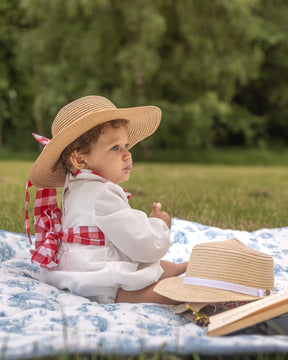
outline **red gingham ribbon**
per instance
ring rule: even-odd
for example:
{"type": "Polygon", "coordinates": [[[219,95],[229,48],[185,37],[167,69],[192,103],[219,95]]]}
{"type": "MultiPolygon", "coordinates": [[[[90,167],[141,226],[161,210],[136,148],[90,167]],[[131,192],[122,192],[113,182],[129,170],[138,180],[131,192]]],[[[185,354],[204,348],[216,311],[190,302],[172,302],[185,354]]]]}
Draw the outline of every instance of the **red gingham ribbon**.
{"type": "MultiPolygon", "coordinates": [[[[67,230],[61,231],[61,211],[57,205],[56,194],[56,189],[47,189],[39,188],[36,193],[34,212],[35,236],[35,250],[31,250],[32,256],[31,261],[38,264],[44,268],[51,269],[59,264],[58,251],[58,247],[61,241],[86,245],[92,245],[101,246],[105,245],[105,237],[102,231],[97,226],[80,226],[68,228],[67,230]]],[[[25,225],[26,230],[31,244],[30,226],[28,209],[29,201],[29,194],[28,190],[32,185],[30,181],[28,181],[26,187],[25,225]]]]}
{"type": "Polygon", "coordinates": [[[37,141],[43,145],[46,146],[51,140],[43,136],[33,133],[32,134],[36,141],[37,141]]]}

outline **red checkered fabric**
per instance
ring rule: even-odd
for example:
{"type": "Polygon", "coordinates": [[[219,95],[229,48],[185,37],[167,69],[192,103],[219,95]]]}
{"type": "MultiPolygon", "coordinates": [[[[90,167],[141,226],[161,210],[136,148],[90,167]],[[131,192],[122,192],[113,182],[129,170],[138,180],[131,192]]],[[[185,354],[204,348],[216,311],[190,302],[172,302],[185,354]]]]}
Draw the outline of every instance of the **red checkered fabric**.
{"type": "MultiPolygon", "coordinates": [[[[72,227],[63,231],[61,229],[61,211],[57,205],[56,194],[56,189],[47,189],[39,188],[36,193],[34,211],[35,243],[35,250],[31,250],[32,256],[31,261],[39,265],[44,268],[50,269],[58,265],[59,263],[58,247],[61,241],[86,245],[92,245],[101,246],[105,245],[105,237],[102,231],[97,226],[82,226],[72,227]]],[[[31,244],[29,213],[28,215],[29,196],[28,188],[33,185],[28,180],[26,187],[25,227],[31,244]]]]}
{"type": "Polygon", "coordinates": [[[51,140],[43,136],[33,133],[32,134],[36,141],[37,141],[43,145],[46,146],[51,140]]]}

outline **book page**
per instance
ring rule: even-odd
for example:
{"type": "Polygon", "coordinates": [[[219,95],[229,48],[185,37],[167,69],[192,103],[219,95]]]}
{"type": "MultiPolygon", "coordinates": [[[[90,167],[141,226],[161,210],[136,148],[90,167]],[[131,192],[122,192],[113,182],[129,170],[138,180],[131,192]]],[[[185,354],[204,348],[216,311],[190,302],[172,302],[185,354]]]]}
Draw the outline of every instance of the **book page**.
{"type": "Polygon", "coordinates": [[[283,303],[278,304],[274,307],[270,306],[264,310],[261,310],[251,315],[238,320],[220,327],[215,328],[211,329],[208,327],[208,331],[207,336],[219,336],[227,334],[238,330],[243,329],[256,324],[270,319],[287,312],[288,310],[288,301],[283,303]]]}
{"type": "MultiPolygon", "coordinates": [[[[232,323],[251,315],[255,313],[261,312],[265,309],[267,309],[276,305],[287,302],[288,303],[288,291],[279,293],[257,300],[253,301],[250,303],[224,312],[219,314],[214,315],[210,317],[210,323],[208,327],[209,331],[225,326],[228,324],[232,323]]],[[[286,310],[288,312],[288,305],[286,310]]]]}

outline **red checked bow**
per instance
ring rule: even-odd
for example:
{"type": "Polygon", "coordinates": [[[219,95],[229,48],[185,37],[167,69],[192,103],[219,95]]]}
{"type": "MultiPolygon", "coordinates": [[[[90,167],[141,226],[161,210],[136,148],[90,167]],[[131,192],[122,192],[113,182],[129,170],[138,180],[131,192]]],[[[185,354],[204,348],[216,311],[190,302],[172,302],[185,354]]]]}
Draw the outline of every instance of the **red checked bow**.
{"type": "Polygon", "coordinates": [[[35,245],[35,250],[31,251],[32,255],[31,260],[34,263],[39,263],[41,267],[52,268],[59,264],[58,253],[58,246],[63,235],[61,228],[61,210],[58,208],[56,198],[56,189],[38,189],[36,193],[34,212],[34,222],[36,238],[35,245]]]}
{"type": "MultiPolygon", "coordinates": [[[[78,226],[69,228],[66,230],[61,230],[61,211],[57,205],[56,194],[56,189],[47,189],[39,188],[36,193],[35,206],[34,206],[35,246],[35,250],[31,250],[32,255],[31,260],[34,263],[38,264],[44,268],[50,269],[58,265],[59,263],[58,247],[61,241],[86,245],[92,245],[101,246],[105,245],[105,237],[102,231],[96,226],[78,226]]],[[[31,244],[30,228],[28,211],[29,197],[28,188],[33,185],[28,181],[26,188],[25,226],[31,244]]]]}

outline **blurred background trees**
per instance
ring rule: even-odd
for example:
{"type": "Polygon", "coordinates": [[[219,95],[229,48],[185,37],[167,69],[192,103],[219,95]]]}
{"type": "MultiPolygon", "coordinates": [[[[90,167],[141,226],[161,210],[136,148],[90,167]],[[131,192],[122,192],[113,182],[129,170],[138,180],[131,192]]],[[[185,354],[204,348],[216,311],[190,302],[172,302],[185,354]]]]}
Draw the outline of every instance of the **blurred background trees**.
{"type": "Polygon", "coordinates": [[[120,0],[0,0],[0,148],[9,148],[13,150],[28,151],[38,148],[30,133],[35,132],[50,137],[51,124],[58,110],[68,102],[82,96],[94,94],[108,97],[119,107],[154,104],[161,107],[163,114],[162,122],[156,136],[147,139],[138,147],[147,158],[156,149],[189,150],[231,146],[263,149],[288,145],[288,1],[281,0],[120,0]]]}

